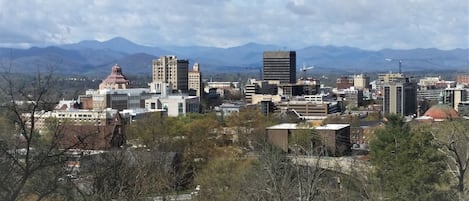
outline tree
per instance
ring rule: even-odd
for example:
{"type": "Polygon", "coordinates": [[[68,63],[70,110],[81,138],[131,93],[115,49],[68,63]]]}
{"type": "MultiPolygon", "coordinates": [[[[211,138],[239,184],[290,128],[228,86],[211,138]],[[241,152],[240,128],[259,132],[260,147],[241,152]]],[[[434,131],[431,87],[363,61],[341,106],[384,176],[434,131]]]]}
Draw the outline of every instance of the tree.
{"type": "Polygon", "coordinates": [[[225,118],[225,122],[226,126],[235,130],[238,137],[236,144],[241,147],[252,150],[253,149],[260,148],[256,145],[263,143],[264,137],[265,128],[272,123],[269,118],[265,116],[259,111],[255,109],[246,109],[237,113],[233,113],[225,118]]]}
{"type": "Polygon", "coordinates": [[[387,121],[384,128],[376,131],[374,140],[370,143],[371,155],[371,161],[376,169],[376,176],[380,181],[384,194],[385,199],[394,200],[441,200],[444,198],[443,193],[438,186],[445,182],[445,172],[444,155],[438,151],[438,146],[434,143],[434,139],[428,127],[419,126],[412,128],[407,124],[401,116],[391,115],[387,117],[387,121]]]}
{"type": "Polygon", "coordinates": [[[167,131],[169,126],[167,123],[167,119],[163,117],[163,114],[159,112],[154,112],[156,113],[151,113],[146,115],[141,119],[137,120],[131,124],[126,129],[129,139],[138,144],[142,144],[149,147],[156,147],[161,148],[165,146],[163,145],[168,138],[167,131]]]}
{"type": "Polygon", "coordinates": [[[8,130],[3,130],[0,141],[0,177],[2,182],[0,182],[0,200],[4,200],[11,201],[31,197],[37,200],[41,200],[56,193],[58,188],[58,178],[65,175],[62,169],[66,159],[65,154],[66,150],[59,149],[58,145],[54,139],[61,135],[62,130],[59,128],[51,132],[53,137],[46,139],[38,132],[37,125],[37,116],[41,110],[48,110],[55,102],[53,97],[55,78],[51,70],[45,74],[38,72],[35,76],[31,76],[29,80],[19,80],[14,78],[13,74],[7,70],[1,74],[0,96],[2,100],[1,104],[7,125],[14,125],[14,129],[8,130]],[[44,182],[42,185],[37,185],[39,181],[44,182]]]}
{"type": "Polygon", "coordinates": [[[312,158],[313,162],[308,165],[301,164],[296,162],[288,156],[282,151],[266,144],[255,161],[254,159],[244,179],[240,200],[286,201],[291,200],[309,201],[316,200],[337,200],[340,194],[336,179],[338,175],[336,173],[325,170],[319,167],[319,162],[322,158],[312,158]]]}
{"type": "Polygon", "coordinates": [[[458,197],[460,201],[467,200],[469,199],[469,190],[466,184],[467,170],[469,163],[469,126],[465,120],[448,120],[437,125],[434,135],[436,139],[442,146],[442,150],[447,157],[447,165],[450,173],[457,182],[456,189],[458,193],[458,197]]]}
{"type": "Polygon", "coordinates": [[[184,171],[188,176],[188,182],[192,181],[193,179],[198,173],[202,168],[209,160],[210,155],[214,150],[216,146],[216,133],[213,132],[218,126],[218,121],[214,113],[208,114],[198,114],[188,115],[182,118],[181,121],[184,122],[184,128],[183,132],[184,139],[180,142],[182,142],[181,146],[185,150],[183,151],[184,159],[184,171]]]}
{"type": "Polygon", "coordinates": [[[175,192],[177,187],[179,176],[177,171],[180,161],[180,157],[175,153],[166,153],[153,150],[128,150],[117,149],[106,152],[83,157],[82,162],[80,185],[76,187],[77,195],[88,200],[110,200],[115,199],[122,200],[137,200],[145,196],[157,195],[162,196],[175,192]]]}
{"type": "Polygon", "coordinates": [[[241,194],[243,187],[244,181],[252,164],[252,159],[242,156],[242,151],[234,147],[221,147],[214,150],[215,152],[209,161],[196,176],[194,184],[199,185],[200,187],[200,192],[196,195],[197,200],[219,200],[230,201],[241,200],[241,194]]]}

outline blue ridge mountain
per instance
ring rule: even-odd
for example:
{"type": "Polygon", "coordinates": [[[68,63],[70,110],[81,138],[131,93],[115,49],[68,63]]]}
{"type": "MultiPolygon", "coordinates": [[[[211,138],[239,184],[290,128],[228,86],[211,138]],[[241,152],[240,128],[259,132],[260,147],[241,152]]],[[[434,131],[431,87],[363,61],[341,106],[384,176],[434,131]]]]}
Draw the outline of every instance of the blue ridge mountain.
{"type": "MultiPolygon", "coordinates": [[[[191,65],[196,62],[200,63],[203,72],[248,72],[248,69],[262,68],[262,55],[264,51],[291,50],[286,47],[276,45],[252,43],[248,43],[240,46],[227,48],[196,46],[166,46],[154,47],[137,44],[121,37],[117,37],[106,41],[87,40],[72,44],[44,47],[33,47],[28,49],[0,48],[0,61],[1,66],[12,65],[12,71],[36,73],[38,69],[44,69],[52,67],[57,71],[64,74],[83,74],[106,75],[110,67],[116,63],[122,66],[126,74],[148,74],[151,70],[151,60],[164,55],[174,55],[182,59],[188,59],[191,65]]],[[[469,57],[469,49],[440,50],[433,48],[424,49],[420,48],[404,50],[386,49],[375,51],[349,47],[325,46],[309,46],[302,48],[294,49],[297,53],[297,65],[300,69],[303,65],[315,66],[314,71],[319,72],[331,72],[350,73],[398,71],[398,60],[402,60],[402,71],[457,70],[468,70],[467,61],[469,57]],[[394,60],[388,62],[389,58],[394,60]]]]}

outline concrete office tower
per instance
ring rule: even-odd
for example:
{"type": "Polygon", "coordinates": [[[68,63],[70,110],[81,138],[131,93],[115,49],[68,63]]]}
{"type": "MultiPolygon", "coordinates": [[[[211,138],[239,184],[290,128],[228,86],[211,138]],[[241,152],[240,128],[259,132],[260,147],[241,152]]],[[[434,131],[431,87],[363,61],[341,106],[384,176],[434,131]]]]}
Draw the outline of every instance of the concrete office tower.
{"type": "Polygon", "coordinates": [[[296,83],[296,51],[267,51],[263,53],[263,80],[279,80],[281,84],[288,83],[292,83],[292,84],[296,83]]]}
{"type": "Polygon", "coordinates": [[[200,65],[197,63],[196,62],[193,66],[193,67],[192,71],[189,71],[188,76],[188,86],[190,95],[193,95],[201,97],[202,93],[202,79],[200,69],[200,65]]]}
{"type": "Polygon", "coordinates": [[[449,105],[451,107],[457,111],[459,111],[459,109],[458,107],[460,103],[466,101],[466,89],[465,89],[461,86],[454,88],[446,88],[444,92],[443,100],[443,104],[449,105]]]}
{"type": "Polygon", "coordinates": [[[391,114],[389,113],[404,115],[404,116],[416,114],[417,112],[417,84],[408,80],[403,81],[391,82],[385,83],[383,87],[383,113],[386,114],[391,114]]]}
{"type": "Polygon", "coordinates": [[[157,82],[170,83],[172,86],[174,91],[179,91],[185,93],[188,91],[188,64],[189,64],[188,60],[180,60],[175,56],[164,56],[153,60],[152,64],[153,68],[153,82],[157,82]]]}

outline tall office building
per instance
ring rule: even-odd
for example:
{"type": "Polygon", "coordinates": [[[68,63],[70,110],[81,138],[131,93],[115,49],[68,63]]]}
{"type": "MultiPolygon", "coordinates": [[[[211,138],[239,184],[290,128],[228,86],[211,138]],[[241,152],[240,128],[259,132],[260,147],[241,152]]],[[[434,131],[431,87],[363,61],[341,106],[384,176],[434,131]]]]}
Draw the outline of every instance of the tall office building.
{"type": "Polygon", "coordinates": [[[466,89],[465,89],[461,87],[458,87],[454,88],[446,88],[444,91],[443,100],[443,104],[444,104],[448,105],[457,111],[459,111],[459,109],[458,107],[460,103],[465,101],[467,100],[466,93],[466,89]]]}
{"type": "Polygon", "coordinates": [[[383,113],[386,114],[391,114],[389,113],[404,115],[404,116],[416,114],[417,112],[417,84],[406,79],[398,81],[385,83],[383,86],[383,113]]]}
{"type": "Polygon", "coordinates": [[[188,86],[190,95],[193,95],[201,97],[202,93],[202,82],[201,78],[200,65],[197,63],[196,62],[193,66],[193,67],[192,71],[189,71],[188,76],[188,86]]]}
{"type": "Polygon", "coordinates": [[[263,53],[263,80],[278,80],[282,83],[296,83],[296,51],[267,51],[263,53]]]}
{"type": "Polygon", "coordinates": [[[152,64],[153,68],[153,82],[171,83],[174,91],[180,91],[184,93],[188,91],[188,64],[189,64],[188,60],[180,60],[175,56],[163,56],[153,60],[152,64]]]}

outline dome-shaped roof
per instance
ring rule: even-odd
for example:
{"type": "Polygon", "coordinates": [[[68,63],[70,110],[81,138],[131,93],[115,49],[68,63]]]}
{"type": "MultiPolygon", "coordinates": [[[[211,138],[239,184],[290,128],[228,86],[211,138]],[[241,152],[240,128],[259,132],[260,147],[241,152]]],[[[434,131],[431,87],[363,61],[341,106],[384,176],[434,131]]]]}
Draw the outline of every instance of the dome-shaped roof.
{"type": "Polygon", "coordinates": [[[104,80],[102,82],[99,87],[100,89],[107,88],[126,88],[126,86],[130,84],[130,81],[126,79],[122,72],[122,68],[116,64],[112,68],[111,74],[104,80]]]}
{"type": "Polygon", "coordinates": [[[435,120],[441,120],[458,118],[459,117],[456,110],[455,110],[451,107],[447,105],[442,104],[438,104],[433,106],[425,112],[423,116],[427,116],[431,117],[435,120]]]}

